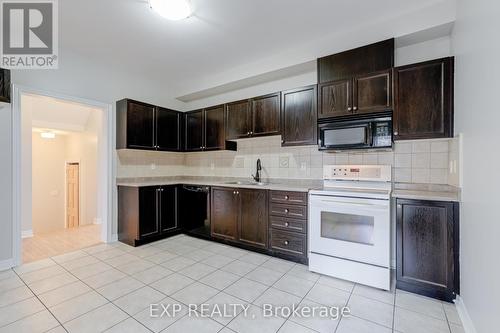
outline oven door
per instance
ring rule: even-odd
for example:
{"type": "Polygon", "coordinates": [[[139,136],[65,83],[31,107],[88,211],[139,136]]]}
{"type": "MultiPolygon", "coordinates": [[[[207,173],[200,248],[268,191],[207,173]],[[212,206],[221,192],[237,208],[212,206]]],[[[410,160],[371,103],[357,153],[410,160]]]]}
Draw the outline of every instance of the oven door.
{"type": "Polygon", "coordinates": [[[341,197],[317,195],[310,195],[309,243],[310,251],[315,253],[386,267],[390,266],[390,200],[385,200],[341,197]]]}
{"type": "Polygon", "coordinates": [[[319,124],[318,131],[319,129],[319,150],[335,150],[348,149],[371,148],[373,139],[372,136],[372,126],[371,122],[362,122],[346,123],[329,123],[319,124]]]}

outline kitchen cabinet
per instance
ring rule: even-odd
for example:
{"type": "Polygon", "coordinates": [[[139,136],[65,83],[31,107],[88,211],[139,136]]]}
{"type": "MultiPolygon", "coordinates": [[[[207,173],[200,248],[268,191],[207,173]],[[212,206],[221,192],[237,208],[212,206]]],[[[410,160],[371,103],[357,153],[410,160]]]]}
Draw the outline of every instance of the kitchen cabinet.
{"type": "Polygon", "coordinates": [[[303,192],[283,191],[269,191],[269,247],[272,253],[277,256],[307,264],[307,228],[308,210],[307,193],[303,192]]]}
{"type": "Polygon", "coordinates": [[[394,69],[394,83],[395,105],[393,119],[395,140],[418,139],[453,137],[453,77],[454,57],[449,57],[430,61],[398,67],[394,69]]]}
{"type": "Polygon", "coordinates": [[[374,72],[355,76],[352,78],[323,83],[319,85],[319,104],[318,119],[328,118],[347,116],[358,114],[374,113],[387,111],[393,109],[392,86],[392,69],[388,69],[382,71],[374,72]]]}
{"type": "Polygon", "coordinates": [[[317,92],[316,85],[309,86],[285,91],[281,92],[281,99],[282,103],[281,107],[282,127],[282,146],[317,145],[317,92]]]}
{"type": "Polygon", "coordinates": [[[199,110],[197,111],[187,112],[185,115],[185,151],[202,151],[204,147],[204,135],[203,126],[204,122],[203,117],[203,110],[199,110]]]}
{"type": "Polygon", "coordinates": [[[224,105],[220,105],[200,110],[185,113],[185,151],[223,150],[224,149],[233,150],[236,148],[231,145],[236,143],[229,143],[225,141],[224,114],[224,105]]]}
{"type": "Polygon", "coordinates": [[[10,70],[0,68],[0,102],[10,103],[10,82],[11,84],[10,77],[10,70]]]}
{"type": "Polygon", "coordinates": [[[452,301],[459,292],[459,221],[458,202],[446,202],[402,199],[397,199],[396,231],[397,235],[397,271],[396,284],[398,289],[404,290],[447,301],[452,301]]]}
{"type": "Polygon", "coordinates": [[[117,101],[116,109],[117,113],[116,140],[116,149],[134,149],[153,150],[176,151],[180,151],[180,133],[179,133],[181,114],[179,112],[128,99],[117,101]]]}
{"type": "Polygon", "coordinates": [[[121,241],[133,246],[139,245],[181,232],[177,220],[177,186],[147,186],[143,187],[125,186],[118,186],[118,239],[121,241]]]}
{"type": "Polygon", "coordinates": [[[268,219],[267,202],[267,190],[214,187],[212,190],[212,214],[211,218],[212,228],[212,237],[228,240],[241,244],[256,248],[267,248],[268,219]]]}
{"type": "Polygon", "coordinates": [[[226,104],[226,139],[229,140],[249,137],[271,135],[278,135],[280,132],[280,93],[274,93],[249,99],[226,104]]]}
{"type": "Polygon", "coordinates": [[[252,125],[251,136],[277,135],[280,134],[280,93],[274,93],[263,96],[250,99],[252,125]]]}

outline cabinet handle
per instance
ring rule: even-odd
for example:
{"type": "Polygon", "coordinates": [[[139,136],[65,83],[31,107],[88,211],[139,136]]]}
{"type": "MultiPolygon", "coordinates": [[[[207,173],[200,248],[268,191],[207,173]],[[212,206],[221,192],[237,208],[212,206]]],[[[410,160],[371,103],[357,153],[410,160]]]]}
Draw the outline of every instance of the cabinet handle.
{"type": "Polygon", "coordinates": [[[286,194],[284,198],[286,199],[284,200],[289,200],[289,196],[287,195],[286,194]]]}
{"type": "Polygon", "coordinates": [[[236,195],[236,191],[233,191],[233,195],[236,195]]]}
{"type": "Polygon", "coordinates": [[[281,142],[282,144],[286,141],[282,139],[281,142]]]}
{"type": "Polygon", "coordinates": [[[253,135],[253,131],[252,132],[251,130],[250,135],[253,135]]]}
{"type": "Polygon", "coordinates": [[[357,107],[355,105],[353,108],[353,111],[356,111],[357,109],[357,107]]]}
{"type": "Polygon", "coordinates": [[[394,135],[398,135],[398,131],[394,131],[394,135]]]}
{"type": "Polygon", "coordinates": [[[348,106],[347,111],[351,111],[352,109],[353,108],[349,107],[348,106]]]}
{"type": "Polygon", "coordinates": [[[236,191],[236,194],[239,195],[239,191],[236,191]]]}
{"type": "Polygon", "coordinates": [[[287,240],[285,240],[284,243],[284,245],[289,245],[289,241],[287,240]]]}
{"type": "Polygon", "coordinates": [[[289,210],[287,209],[285,209],[284,212],[288,214],[289,210]]]}
{"type": "Polygon", "coordinates": [[[285,222],[285,226],[288,227],[289,227],[289,223],[287,222],[285,222]]]}

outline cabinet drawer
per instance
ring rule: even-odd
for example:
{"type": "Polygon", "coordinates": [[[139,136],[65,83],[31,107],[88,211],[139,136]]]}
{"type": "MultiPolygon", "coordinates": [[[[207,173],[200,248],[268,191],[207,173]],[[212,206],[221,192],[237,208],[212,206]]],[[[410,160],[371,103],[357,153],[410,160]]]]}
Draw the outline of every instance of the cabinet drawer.
{"type": "Polygon", "coordinates": [[[307,247],[306,236],[302,234],[284,231],[275,229],[271,229],[270,245],[272,250],[296,256],[306,256],[307,247]]]}
{"type": "Polygon", "coordinates": [[[303,192],[278,191],[270,191],[270,198],[271,202],[282,203],[294,204],[303,205],[307,205],[307,193],[303,192]]]}
{"type": "Polygon", "coordinates": [[[306,233],[307,227],[307,225],[306,220],[291,219],[289,218],[278,216],[270,216],[270,227],[290,231],[304,233],[306,233]]]}
{"type": "Polygon", "coordinates": [[[306,206],[302,206],[286,204],[279,204],[271,202],[270,207],[270,215],[280,216],[299,219],[307,219],[307,208],[306,206]]]}

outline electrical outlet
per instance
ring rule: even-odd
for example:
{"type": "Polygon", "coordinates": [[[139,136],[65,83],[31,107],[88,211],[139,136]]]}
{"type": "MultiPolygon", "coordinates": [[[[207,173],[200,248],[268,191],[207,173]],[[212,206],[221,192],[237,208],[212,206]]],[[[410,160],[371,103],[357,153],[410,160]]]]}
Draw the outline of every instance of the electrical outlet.
{"type": "Polygon", "coordinates": [[[150,168],[152,169],[150,170],[155,170],[156,168],[156,164],[155,163],[151,163],[150,168]]]}
{"type": "Polygon", "coordinates": [[[216,163],[212,162],[210,164],[210,169],[213,170],[215,169],[215,164],[216,163]]]}
{"type": "Polygon", "coordinates": [[[300,169],[302,170],[306,170],[307,168],[307,163],[305,162],[301,162],[300,169]]]}

